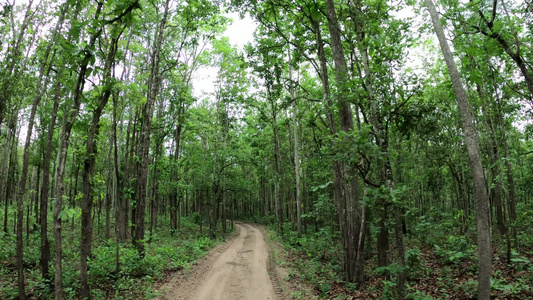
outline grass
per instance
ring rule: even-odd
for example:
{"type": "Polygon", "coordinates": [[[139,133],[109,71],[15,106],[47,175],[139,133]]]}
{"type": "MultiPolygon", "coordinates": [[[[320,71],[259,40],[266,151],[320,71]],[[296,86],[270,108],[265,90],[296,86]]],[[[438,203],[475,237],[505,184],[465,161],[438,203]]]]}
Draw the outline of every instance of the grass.
{"type": "MultiPolygon", "coordinates": [[[[224,239],[213,240],[207,237],[207,232],[200,233],[200,227],[190,218],[182,218],[179,232],[172,234],[169,228],[161,226],[157,229],[150,243],[145,242],[146,254],[144,258],[140,257],[129,241],[120,244],[120,271],[116,272],[116,243],[114,239],[104,240],[103,235],[103,223],[99,228],[95,221],[95,237],[93,242],[92,255],[88,263],[88,277],[92,299],[151,299],[159,295],[153,284],[163,280],[171,273],[184,268],[188,268],[191,263],[203,256],[212,248],[224,239]]],[[[80,237],[79,220],[75,219],[71,229],[71,222],[64,223],[63,232],[63,281],[65,297],[69,299],[77,299],[80,285],[79,250],[79,241],[80,237]]],[[[53,299],[53,287],[43,282],[39,267],[40,251],[40,234],[37,230],[30,234],[29,239],[25,239],[24,256],[26,291],[32,298],[45,299],[53,299]]],[[[14,234],[1,232],[0,237],[0,293],[0,299],[12,299],[18,297],[18,291],[16,283],[16,239],[14,234]]],[[[51,279],[54,275],[54,241],[50,232],[49,235],[52,254],[50,267],[51,279]]],[[[159,219],[161,224],[170,224],[161,215],[159,219]]]]}

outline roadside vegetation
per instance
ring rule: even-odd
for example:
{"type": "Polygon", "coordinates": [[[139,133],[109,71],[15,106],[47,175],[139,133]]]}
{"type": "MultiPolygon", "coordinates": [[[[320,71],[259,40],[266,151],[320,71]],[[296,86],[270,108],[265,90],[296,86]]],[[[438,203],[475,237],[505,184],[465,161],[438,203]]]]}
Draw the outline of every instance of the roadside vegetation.
{"type": "MultiPolygon", "coordinates": [[[[192,218],[182,218],[180,225],[180,229],[174,232],[164,226],[146,241],[146,254],[144,258],[139,257],[138,253],[133,246],[121,246],[118,254],[116,243],[113,239],[105,239],[102,226],[95,226],[99,233],[93,245],[93,254],[88,263],[88,280],[91,287],[91,298],[96,299],[151,299],[159,295],[158,286],[167,280],[178,271],[185,271],[191,268],[194,262],[205,255],[215,246],[224,241],[224,236],[220,236],[216,239],[211,239],[205,229],[201,232],[199,224],[194,223],[192,218]]],[[[32,299],[53,299],[53,290],[44,282],[39,270],[39,245],[38,232],[31,232],[26,248],[33,249],[26,252],[24,263],[28,282],[28,296],[32,299]]],[[[80,284],[79,255],[79,231],[72,230],[65,237],[63,278],[65,295],[65,299],[76,299],[80,284]]],[[[2,234],[2,250],[0,256],[1,271],[0,276],[0,299],[15,299],[18,294],[17,286],[11,281],[16,275],[14,268],[16,260],[15,245],[15,236],[2,234]]],[[[76,226],[79,222],[79,217],[74,216],[69,220],[69,226],[76,226]]],[[[160,222],[168,222],[168,218],[162,218],[160,222]]]]}
{"type": "MultiPolygon", "coordinates": [[[[395,295],[396,284],[392,277],[403,269],[394,263],[386,267],[379,267],[373,259],[367,261],[364,286],[358,287],[344,279],[342,267],[342,250],[339,246],[339,236],[328,226],[322,227],[317,231],[311,230],[298,238],[296,232],[287,227],[287,234],[281,237],[271,225],[270,238],[282,246],[276,254],[277,265],[288,270],[284,278],[284,285],[289,287],[291,299],[398,299],[395,295]]],[[[458,223],[455,216],[433,212],[427,217],[414,220],[408,225],[410,229],[405,239],[407,251],[405,255],[407,279],[407,292],[404,299],[477,299],[476,280],[477,267],[476,247],[469,242],[476,237],[472,231],[458,237],[455,233],[458,223]]],[[[507,257],[506,243],[500,240],[494,244],[494,270],[491,288],[493,297],[500,299],[528,299],[533,297],[533,241],[529,230],[520,235],[522,243],[518,251],[512,250],[510,262],[507,257]]],[[[367,251],[370,259],[374,250],[369,247],[367,251]]]]}

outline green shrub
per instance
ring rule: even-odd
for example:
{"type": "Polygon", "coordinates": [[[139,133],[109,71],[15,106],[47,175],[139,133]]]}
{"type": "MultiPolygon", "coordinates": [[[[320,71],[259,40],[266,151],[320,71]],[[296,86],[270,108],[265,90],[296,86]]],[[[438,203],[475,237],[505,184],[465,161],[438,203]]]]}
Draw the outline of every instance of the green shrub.
{"type": "Polygon", "coordinates": [[[412,272],[416,272],[420,267],[421,266],[421,262],[420,255],[421,257],[421,252],[419,248],[415,246],[407,250],[405,254],[405,261],[407,269],[412,272]]]}

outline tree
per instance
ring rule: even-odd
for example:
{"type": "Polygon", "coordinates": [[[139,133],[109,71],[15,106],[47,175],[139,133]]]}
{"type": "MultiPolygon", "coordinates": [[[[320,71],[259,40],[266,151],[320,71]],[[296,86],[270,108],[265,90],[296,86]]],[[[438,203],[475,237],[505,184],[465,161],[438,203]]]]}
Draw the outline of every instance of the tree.
{"type": "Polygon", "coordinates": [[[163,15],[160,22],[158,31],[154,42],[153,51],[150,58],[150,75],[147,84],[148,88],[146,100],[142,109],[142,120],[137,156],[139,159],[137,163],[137,198],[135,204],[135,217],[133,231],[133,244],[137,249],[141,257],[144,257],[144,221],[146,194],[146,188],[148,177],[148,171],[149,159],[148,157],[150,145],[150,134],[152,122],[152,118],[154,106],[161,82],[160,71],[161,48],[163,43],[163,36],[169,12],[170,0],[165,0],[163,15]]]}
{"type": "Polygon", "coordinates": [[[478,299],[490,299],[490,285],[492,258],[491,231],[488,199],[485,184],[479,143],[474,125],[473,120],[466,93],[462,84],[460,75],[458,71],[447,41],[435,7],[431,0],[425,0],[425,4],[429,11],[435,31],[449,71],[461,116],[462,126],[468,153],[470,167],[474,184],[474,196],[476,207],[477,239],[478,249],[479,272],[478,287],[478,299]]]}
{"type": "MultiPolygon", "coordinates": [[[[362,253],[365,229],[364,214],[363,210],[359,202],[360,192],[358,178],[355,176],[356,172],[353,166],[351,167],[340,161],[334,162],[335,182],[335,194],[345,256],[345,268],[348,281],[353,282],[362,283],[363,279],[363,267],[364,261],[362,253]]],[[[335,67],[335,76],[338,92],[336,95],[341,130],[349,134],[353,129],[353,115],[349,103],[345,97],[349,94],[348,81],[348,70],[341,41],[336,12],[333,0],[326,0],[326,11],[335,67]]]]}
{"type": "MultiPolygon", "coordinates": [[[[111,32],[112,36],[109,45],[108,53],[104,68],[103,90],[97,100],[96,106],[93,112],[86,143],[86,155],[83,172],[83,192],[82,209],[81,248],[81,296],[84,298],[90,298],[90,292],[87,280],[87,257],[91,254],[92,231],[92,218],[91,216],[94,196],[91,181],[93,175],[95,162],[95,157],[97,153],[97,146],[95,140],[98,136],[100,129],[100,119],[104,109],[112,93],[113,79],[112,75],[114,62],[118,47],[118,42],[123,30],[115,27],[111,32]]],[[[137,1],[133,4],[137,5],[137,1]]]]}

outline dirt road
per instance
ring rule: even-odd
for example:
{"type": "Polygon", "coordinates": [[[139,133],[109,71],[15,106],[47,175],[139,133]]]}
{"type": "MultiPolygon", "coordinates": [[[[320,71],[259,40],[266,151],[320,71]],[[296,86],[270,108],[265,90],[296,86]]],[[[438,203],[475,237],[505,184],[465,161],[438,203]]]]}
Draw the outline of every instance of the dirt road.
{"type": "Polygon", "coordinates": [[[171,282],[162,287],[163,293],[161,299],[208,300],[271,300],[278,299],[267,269],[269,252],[262,233],[258,228],[250,224],[239,223],[235,225],[239,233],[227,243],[216,248],[205,258],[198,262],[188,274],[174,278],[171,282]]]}

